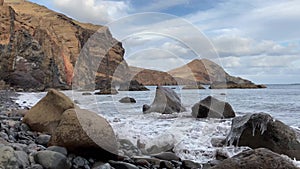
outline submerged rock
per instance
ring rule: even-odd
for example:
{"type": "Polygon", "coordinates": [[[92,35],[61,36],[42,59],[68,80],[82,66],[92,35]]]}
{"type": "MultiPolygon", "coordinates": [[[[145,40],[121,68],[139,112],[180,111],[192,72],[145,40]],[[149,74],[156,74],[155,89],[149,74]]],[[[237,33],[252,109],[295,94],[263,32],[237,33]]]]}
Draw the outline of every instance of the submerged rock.
{"type": "Polygon", "coordinates": [[[44,98],[43,98],[34,106],[27,112],[23,119],[23,122],[29,125],[32,130],[41,132],[45,132],[51,134],[54,132],[61,119],[62,114],[65,110],[76,107],[75,106],[75,104],[65,95],[57,90],[51,89],[44,98]]]}
{"type": "Polygon", "coordinates": [[[164,114],[178,113],[186,110],[185,109],[183,106],[182,106],[180,97],[171,89],[169,88],[158,86],[156,89],[156,94],[153,103],[152,102],[151,106],[145,105],[143,107],[143,112],[145,113],[156,112],[164,114]]]}
{"type": "Polygon", "coordinates": [[[280,155],[273,152],[267,149],[263,148],[259,148],[259,149],[252,150],[248,150],[241,153],[223,161],[210,169],[239,169],[243,168],[248,169],[256,169],[260,168],[265,169],[275,169],[273,168],[280,169],[297,169],[297,167],[293,165],[291,161],[288,160],[280,155]]]}
{"type": "Polygon", "coordinates": [[[129,97],[125,97],[121,99],[118,101],[121,103],[136,103],[136,100],[133,98],[129,97]]]}
{"type": "Polygon", "coordinates": [[[192,107],[192,116],[196,118],[208,118],[206,117],[215,118],[230,118],[235,117],[235,113],[230,104],[226,102],[221,101],[211,96],[209,96],[207,97],[196,104],[192,107]]]}
{"type": "Polygon", "coordinates": [[[293,129],[286,125],[280,121],[273,119],[269,114],[263,113],[256,113],[254,114],[249,114],[239,117],[234,118],[232,121],[231,131],[230,132],[226,139],[229,144],[235,144],[239,146],[248,146],[252,148],[267,148],[279,154],[284,154],[292,158],[297,158],[295,159],[300,160],[300,144],[293,129]]]}
{"type": "Polygon", "coordinates": [[[98,158],[103,158],[112,159],[116,158],[117,151],[118,147],[117,141],[113,130],[109,123],[105,119],[94,113],[87,110],[79,109],[69,109],[63,113],[61,121],[52,136],[48,145],[50,146],[54,145],[59,146],[66,147],[68,151],[78,155],[88,156],[98,158]],[[98,155],[101,154],[101,157],[98,155]]]}

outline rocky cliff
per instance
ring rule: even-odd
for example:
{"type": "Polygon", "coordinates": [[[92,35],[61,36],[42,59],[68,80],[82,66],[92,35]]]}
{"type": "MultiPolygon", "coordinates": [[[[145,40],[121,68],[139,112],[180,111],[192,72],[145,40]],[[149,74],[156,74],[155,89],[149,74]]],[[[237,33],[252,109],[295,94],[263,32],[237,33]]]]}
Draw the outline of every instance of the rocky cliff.
{"type": "MultiPolygon", "coordinates": [[[[108,59],[102,59],[100,64],[98,64],[98,70],[95,75],[97,83],[112,77],[114,70],[118,67],[122,70],[128,70],[128,67],[123,58],[124,50],[121,43],[116,41],[109,32],[108,28],[100,26],[78,22],[61,14],[52,11],[42,6],[30,2],[19,0],[6,0],[4,4],[0,0],[0,80],[4,80],[8,84],[17,88],[41,90],[49,87],[67,89],[71,88],[74,74],[75,64],[84,45],[88,40],[98,29],[102,29],[101,35],[103,43],[108,43],[112,46],[105,56],[108,59]]],[[[82,73],[86,67],[78,68],[82,73]]],[[[124,75],[115,77],[122,79],[124,75]]],[[[86,80],[84,79],[76,79],[79,80],[86,80]]]]}

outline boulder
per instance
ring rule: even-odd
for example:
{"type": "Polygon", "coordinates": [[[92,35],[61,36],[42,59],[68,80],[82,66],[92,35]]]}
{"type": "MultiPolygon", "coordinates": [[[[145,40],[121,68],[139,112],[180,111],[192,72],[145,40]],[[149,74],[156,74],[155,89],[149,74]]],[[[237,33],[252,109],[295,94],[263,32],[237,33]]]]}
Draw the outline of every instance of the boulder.
{"type": "Polygon", "coordinates": [[[136,80],[132,80],[129,82],[125,82],[120,85],[119,91],[148,91],[149,89],[144,86],[144,85],[140,83],[136,80]]]}
{"type": "Polygon", "coordinates": [[[295,133],[293,129],[283,123],[282,122],[272,118],[269,114],[263,113],[257,113],[253,114],[249,114],[239,117],[234,118],[232,121],[231,131],[230,132],[226,139],[228,144],[235,144],[239,146],[247,146],[253,148],[253,149],[258,148],[267,148],[279,154],[284,154],[294,159],[300,160],[300,144],[295,133]]]}
{"type": "Polygon", "coordinates": [[[136,100],[133,98],[129,97],[125,97],[121,99],[118,101],[121,103],[136,103],[136,100]]]}
{"type": "Polygon", "coordinates": [[[156,94],[153,102],[150,106],[146,105],[143,106],[143,113],[158,112],[158,113],[167,114],[178,113],[186,110],[185,109],[183,106],[182,106],[180,97],[171,89],[169,88],[158,86],[156,89],[156,94]]]}
{"type": "Polygon", "coordinates": [[[49,146],[61,146],[67,148],[68,151],[75,154],[85,156],[89,156],[97,158],[102,158],[112,159],[116,158],[118,148],[118,144],[113,130],[109,123],[105,119],[94,113],[87,110],[79,109],[69,109],[63,113],[61,121],[52,136],[48,145],[49,146]]]}
{"type": "Polygon", "coordinates": [[[238,83],[230,81],[226,82],[215,82],[212,84],[211,84],[209,88],[212,89],[254,89],[263,88],[267,88],[266,86],[262,84],[258,85],[251,82],[242,83],[238,83]]]}
{"type": "Polygon", "coordinates": [[[206,88],[200,85],[189,85],[185,86],[182,88],[183,90],[196,89],[206,89],[206,88]]]}
{"type": "Polygon", "coordinates": [[[113,87],[106,87],[108,88],[104,88],[100,89],[100,91],[95,93],[95,95],[113,95],[118,94],[118,91],[113,87]]]}
{"type": "Polygon", "coordinates": [[[260,168],[265,169],[275,169],[273,168],[280,169],[297,169],[297,167],[293,165],[291,161],[288,160],[282,156],[264,148],[261,148],[253,150],[248,150],[241,153],[223,161],[210,169],[239,169],[243,168],[248,169],[256,169],[260,168]]]}
{"type": "Polygon", "coordinates": [[[7,146],[4,146],[0,147],[0,168],[7,169],[19,169],[19,167],[18,160],[14,151],[12,147],[7,146]]]}
{"type": "Polygon", "coordinates": [[[67,157],[64,155],[60,153],[52,151],[44,150],[46,151],[40,151],[35,154],[34,159],[37,163],[42,165],[44,168],[51,169],[69,169],[71,168],[71,164],[67,157]]]}
{"type": "Polygon", "coordinates": [[[41,132],[45,132],[51,134],[55,131],[61,119],[62,114],[65,110],[70,109],[75,107],[75,105],[67,96],[60,92],[56,90],[52,89],[50,89],[45,97],[43,98],[34,106],[27,112],[23,119],[23,122],[29,125],[32,130],[41,132]]]}
{"type": "Polygon", "coordinates": [[[211,96],[209,96],[207,97],[196,104],[192,107],[192,116],[196,118],[208,118],[206,117],[213,118],[230,118],[235,117],[235,113],[230,104],[226,102],[221,101],[211,96]]]}

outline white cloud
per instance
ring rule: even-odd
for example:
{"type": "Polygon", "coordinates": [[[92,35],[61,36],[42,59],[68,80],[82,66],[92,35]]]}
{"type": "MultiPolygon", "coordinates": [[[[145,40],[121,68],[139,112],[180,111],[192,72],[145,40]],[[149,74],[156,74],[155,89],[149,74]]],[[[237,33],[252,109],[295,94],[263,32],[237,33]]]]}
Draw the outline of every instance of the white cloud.
{"type": "Polygon", "coordinates": [[[151,12],[169,8],[175,6],[185,4],[189,3],[188,2],[188,0],[156,0],[156,1],[150,4],[149,5],[149,6],[144,7],[140,9],[137,10],[141,11],[151,11],[151,12]]]}
{"type": "Polygon", "coordinates": [[[90,22],[99,24],[103,24],[105,23],[110,22],[121,17],[128,15],[128,11],[130,10],[130,5],[125,1],[116,1],[94,0],[54,0],[54,6],[59,10],[64,12],[64,13],[77,19],[84,22],[90,22]]]}

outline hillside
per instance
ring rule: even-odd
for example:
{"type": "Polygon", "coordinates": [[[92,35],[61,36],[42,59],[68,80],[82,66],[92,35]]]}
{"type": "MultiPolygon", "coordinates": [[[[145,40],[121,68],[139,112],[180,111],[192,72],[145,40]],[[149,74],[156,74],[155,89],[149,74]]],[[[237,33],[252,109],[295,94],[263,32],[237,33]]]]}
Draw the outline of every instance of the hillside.
{"type": "MultiPolygon", "coordinates": [[[[0,80],[4,80],[8,84],[16,88],[39,90],[43,90],[50,87],[55,88],[69,89],[72,85],[74,73],[75,65],[77,61],[81,50],[90,37],[98,30],[102,30],[94,40],[98,45],[89,47],[89,51],[93,51],[87,54],[94,56],[97,60],[101,60],[101,64],[93,65],[98,72],[86,72],[87,69],[90,69],[92,61],[81,61],[85,62],[76,73],[88,74],[96,76],[97,83],[107,79],[106,73],[109,73],[111,78],[116,67],[124,72],[128,72],[128,67],[123,57],[124,51],[121,43],[115,40],[109,32],[108,28],[96,25],[81,23],[69,18],[62,14],[57,13],[37,4],[21,0],[5,0],[4,4],[0,3],[0,16],[1,20],[0,25],[0,80]],[[104,55],[100,56],[95,51],[100,51],[106,48],[102,44],[114,46],[104,55]]],[[[84,75],[77,79],[77,85],[94,85],[92,84],[86,84],[87,79],[84,75]]],[[[119,81],[126,77],[126,75],[115,76],[119,81]]]]}

